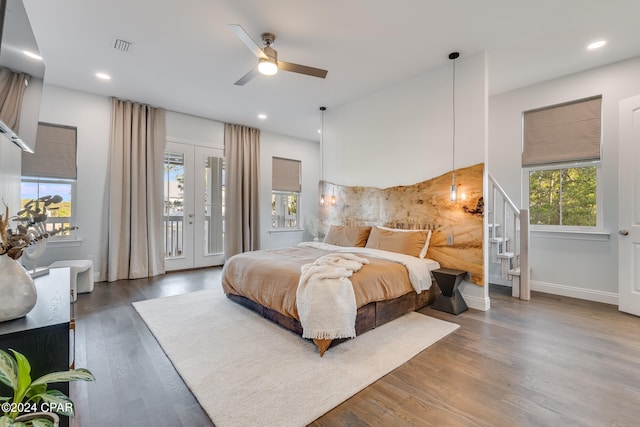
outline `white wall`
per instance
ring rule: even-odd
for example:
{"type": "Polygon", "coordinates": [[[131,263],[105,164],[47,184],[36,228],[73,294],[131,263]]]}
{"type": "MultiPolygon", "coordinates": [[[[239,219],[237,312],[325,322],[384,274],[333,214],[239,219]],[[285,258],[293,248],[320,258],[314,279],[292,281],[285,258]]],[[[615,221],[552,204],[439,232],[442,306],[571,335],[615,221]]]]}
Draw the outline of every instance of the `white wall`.
{"type": "MultiPolygon", "coordinates": [[[[324,179],[341,185],[355,185],[379,187],[414,184],[440,175],[452,169],[452,69],[449,65],[430,71],[339,107],[327,110],[325,114],[324,147],[324,179]]],[[[456,139],[455,168],[463,167],[485,162],[487,138],[487,78],[485,54],[462,57],[456,61],[456,139]]],[[[461,288],[468,306],[480,309],[488,309],[488,287],[481,287],[465,282],[461,288]]]]}
{"type": "MultiPolygon", "coordinates": [[[[96,277],[103,278],[101,260],[106,251],[107,223],[106,211],[110,121],[110,103],[108,97],[100,96],[49,85],[44,85],[40,121],[78,127],[78,145],[77,150],[78,172],[75,219],[79,242],[50,243],[45,253],[38,261],[38,266],[47,265],[56,260],[77,259],[89,259],[93,260],[96,277]]],[[[316,199],[318,175],[318,143],[261,132],[261,177],[260,210],[262,231],[261,236],[261,247],[271,247],[295,244],[303,240],[302,233],[268,234],[271,217],[271,156],[277,156],[303,160],[303,214],[317,216],[317,210],[312,201],[316,199]]],[[[173,141],[217,148],[224,148],[224,124],[216,121],[168,111],[166,115],[167,138],[173,141]]],[[[19,165],[19,149],[10,147],[2,147],[0,162],[15,165],[15,156],[19,165]]],[[[6,186],[11,189],[19,187],[19,172],[3,166],[0,178],[4,187],[9,180],[5,175],[17,176],[18,180],[6,186]]]]}
{"type": "Polygon", "coordinates": [[[546,292],[617,304],[618,280],[617,264],[618,260],[618,192],[618,101],[640,93],[640,57],[617,63],[493,96],[489,100],[489,149],[490,171],[516,203],[522,205],[521,142],[521,112],[531,109],[601,94],[603,98],[602,117],[603,138],[602,173],[603,197],[604,231],[610,235],[593,237],[578,235],[544,235],[532,233],[530,256],[532,288],[546,292]]]}
{"type": "Polygon", "coordinates": [[[260,153],[260,247],[263,249],[292,246],[304,240],[311,240],[312,238],[309,234],[302,231],[272,231],[271,220],[272,157],[279,157],[301,161],[302,177],[302,192],[300,197],[301,215],[301,226],[317,218],[318,210],[319,152],[319,142],[302,140],[271,133],[261,132],[260,153]]]}
{"type": "MultiPolygon", "coordinates": [[[[108,98],[45,84],[43,91],[40,121],[57,124],[77,127],[77,158],[78,170],[74,225],[78,226],[77,235],[79,242],[49,242],[43,256],[37,261],[40,266],[47,265],[56,260],[81,259],[91,259],[94,264],[94,274],[99,275],[101,255],[105,253],[107,237],[106,230],[107,180],[108,149],[110,126],[110,104],[108,98]]],[[[26,262],[27,268],[31,264],[26,262]]]]}
{"type": "MultiPolygon", "coordinates": [[[[343,185],[362,185],[382,188],[397,185],[414,184],[452,170],[452,80],[451,64],[431,71],[333,109],[328,109],[325,114],[324,156],[325,160],[324,179],[343,185]]],[[[466,58],[462,57],[456,61],[456,141],[455,168],[462,167],[484,162],[486,106],[486,76],[484,54],[466,58]]]]}
{"type": "Polygon", "coordinates": [[[212,148],[216,148],[224,150],[224,123],[216,121],[170,111],[166,111],[166,139],[171,141],[185,143],[212,148]]]}

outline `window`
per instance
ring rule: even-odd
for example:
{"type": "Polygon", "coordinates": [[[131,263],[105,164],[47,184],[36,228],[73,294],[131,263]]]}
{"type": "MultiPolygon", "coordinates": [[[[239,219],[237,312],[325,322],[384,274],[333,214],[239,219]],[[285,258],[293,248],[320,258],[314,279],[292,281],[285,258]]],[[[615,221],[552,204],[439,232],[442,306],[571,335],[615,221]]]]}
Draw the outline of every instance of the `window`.
{"type": "MultiPolygon", "coordinates": [[[[47,230],[51,230],[74,225],[75,196],[77,172],[76,159],[76,142],[77,129],[73,127],[43,123],[39,123],[36,140],[35,154],[22,152],[21,206],[29,200],[49,195],[59,195],[63,199],[61,203],[54,205],[50,205],[46,225],[47,230]]],[[[75,237],[74,231],[54,235],[49,239],[56,240],[71,239],[75,237]]]]}
{"type": "Polygon", "coordinates": [[[301,188],[301,162],[297,160],[293,160],[274,157],[272,159],[272,227],[275,229],[301,229],[300,224],[300,216],[299,207],[301,188]]]}
{"type": "Polygon", "coordinates": [[[283,228],[290,228],[299,229],[299,222],[298,203],[299,193],[288,193],[273,191],[272,194],[272,226],[274,229],[283,228]]]}
{"type": "Polygon", "coordinates": [[[533,229],[576,231],[584,230],[589,231],[601,228],[601,216],[599,182],[601,166],[600,158],[601,144],[601,97],[596,97],[527,112],[523,116],[523,152],[522,161],[525,173],[525,196],[530,212],[530,223],[533,229]]]}
{"type": "MultiPolygon", "coordinates": [[[[75,180],[50,179],[44,178],[22,176],[21,185],[21,209],[27,201],[49,195],[58,195],[62,197],[63,201],[57,204],[53,204],[48,207],[48,217],[45,226],[48,231],[65,227],[71,227],[73,225],[73,203],[75,191],[75,180]]],[[[50,237],[50,239],[69,239],[73,236],[73,231],[67,231],[50,237]]]]}
{"type": "Polygon", "coordinates": [[[530,225],[568,226],[573,227],[597,227],[597,180],[599,168],[595,165],[577,165],[560,168],[544,169],[529,169],[529,197],[530,225]]]}

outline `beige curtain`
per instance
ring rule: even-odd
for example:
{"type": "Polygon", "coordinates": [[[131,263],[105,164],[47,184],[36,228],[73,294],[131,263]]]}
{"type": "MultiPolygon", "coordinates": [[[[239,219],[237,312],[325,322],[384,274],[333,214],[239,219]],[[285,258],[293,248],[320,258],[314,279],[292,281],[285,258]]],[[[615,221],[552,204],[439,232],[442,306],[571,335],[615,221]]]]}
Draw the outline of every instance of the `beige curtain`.
{"type": "Polygon", "coordinates": [[[165,140],[165,114],[164,110],[137,103],[111,98],[111,118],[109,187],[108,245],[106,267],[108,281],[139,278],[157,275],[165,273],[163,242],[163,168],[165,140]]]}
{"type": "Polygon", "coordinates": [[[228,258],[239,253],[259,249],[259,216],[258,212],[259,154],[259,148],[260,130],[232,124],[225,124],[225,152],[226,172],[225,195],[225,228],[224,239],[225,257],[228,258]]]}
{"type": "Polygon", "coordinates": [[[30,78],[27,74],[14,72],[4,67],[0,67],[0,120],[15,132],[19,132],[19,121],[22,104],[23,96],[30,78]]]}

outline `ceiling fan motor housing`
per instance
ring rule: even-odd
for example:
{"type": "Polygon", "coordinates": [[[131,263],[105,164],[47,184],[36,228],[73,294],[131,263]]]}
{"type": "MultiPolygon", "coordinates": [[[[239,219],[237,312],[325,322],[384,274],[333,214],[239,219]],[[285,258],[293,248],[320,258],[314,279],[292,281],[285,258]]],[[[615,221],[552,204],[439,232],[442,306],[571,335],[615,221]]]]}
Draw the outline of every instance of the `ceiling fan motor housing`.
{"type": "Polygon", "coordinates": [[[265,55],[269,58],[270,62],[276,63],[277,65],[277,51],[274,49],[268,46],[267,46],[262,49],[265,55]]]}
{"type": "Polygon", "coordinates": [[[266,32],[264,33],[262,33],[261,36],[263,43],[265,46],[269,46],[274,43],[274,42],[276,38],[275,34],[266,32]]]}

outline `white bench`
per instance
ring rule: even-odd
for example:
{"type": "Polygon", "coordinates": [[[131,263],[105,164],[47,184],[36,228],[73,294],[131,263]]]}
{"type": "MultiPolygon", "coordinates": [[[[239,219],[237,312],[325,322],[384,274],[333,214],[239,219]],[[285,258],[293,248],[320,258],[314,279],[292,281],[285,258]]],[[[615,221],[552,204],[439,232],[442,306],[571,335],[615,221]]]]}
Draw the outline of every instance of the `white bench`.
{"type": "Polygon", "coordinates": [[[92,292],[94,288],[93,275],[93,264],[91,260],[68,260],[64,261],[54,261],[49,267],[50,269],[59,268],[70,268],[70,286],[72,302],[77,301],[77,293],[85,293],[92,292]]]}

